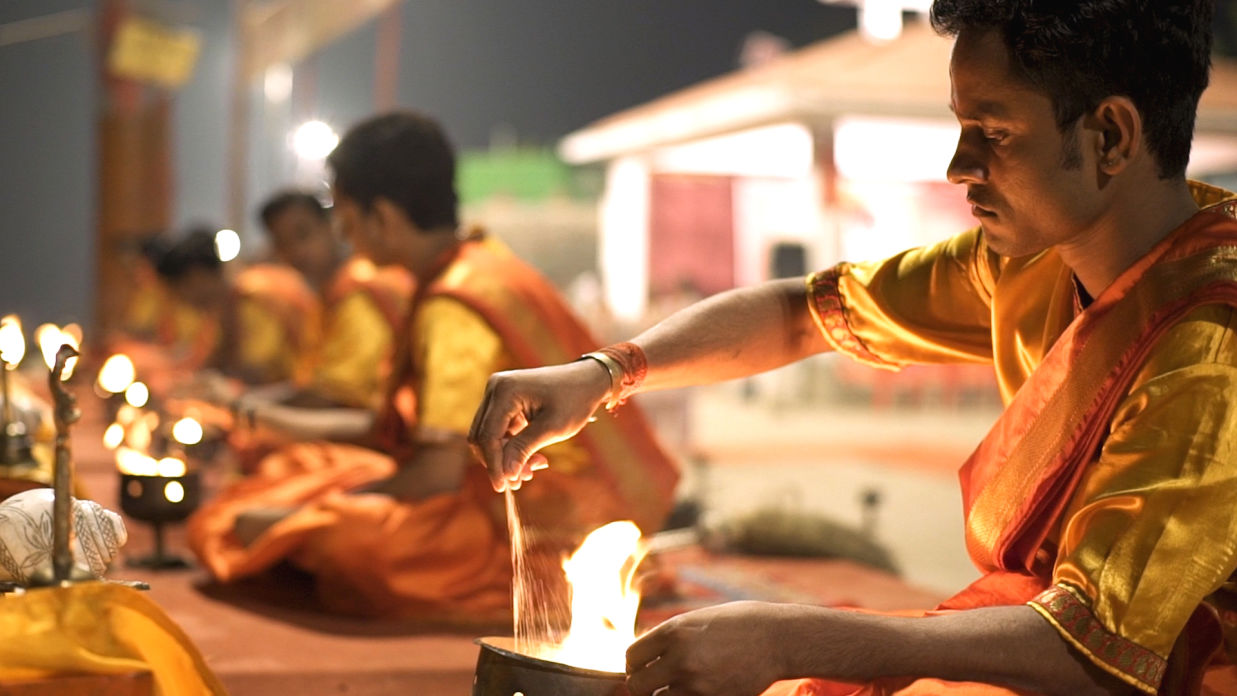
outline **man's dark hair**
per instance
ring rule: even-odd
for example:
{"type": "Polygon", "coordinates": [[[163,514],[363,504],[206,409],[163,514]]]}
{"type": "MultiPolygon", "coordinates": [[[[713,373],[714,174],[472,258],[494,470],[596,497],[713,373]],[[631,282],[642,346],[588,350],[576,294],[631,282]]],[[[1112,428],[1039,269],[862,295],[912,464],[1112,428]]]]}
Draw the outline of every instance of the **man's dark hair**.
{"type": "Polygon", "coordinates": [[[1015,65],[1031,84],[1051,98],[1058,126],[1064,133],[1108,96],[1128,96],[1142,116],[1147,145],[1158,164],[1158,174],[1163,180],[1182,175],[1188,162],[1198,101],[1208,83],[1214,0],[935,0],[931,10],[931,23],[939,33],[954,36],[965,30],[999,30],[1015,65]]]}
{"type": "Polygon", "coordinates": [[[215,272],[221,269],[222,262],[218,255],[215,244],[215,232],[205,227],[196,227],[191,229],[182,237],[163,250],[155,265],[157,274],[166,280],[173,281],[183,277],[195,268],[215,272]]]}
{"type": "Polygon", "coordinates": [[[442,227],[455,228],[458,224],[455,182],[455,158],[450,144],[436,121],[419,113],[401,111],[382,115],[363,121],[350,129],[326,160],[334,172],[334,186],[338,192],[354,200],[366,210],[370,210],[378,197],[386,198],[403,210],[410,220],[424,230],[442,227]]]}
{"type": "Polygon", "coordinates": [[[287,210],[299,206],[310,212],[320,220],[326,220],[328,216],[327,210],[316,196],[311,193],[305,191],[289,189],[274,194],[262,204],[259,215],[266,229],[269,230],[275,218],[287,210]]]}

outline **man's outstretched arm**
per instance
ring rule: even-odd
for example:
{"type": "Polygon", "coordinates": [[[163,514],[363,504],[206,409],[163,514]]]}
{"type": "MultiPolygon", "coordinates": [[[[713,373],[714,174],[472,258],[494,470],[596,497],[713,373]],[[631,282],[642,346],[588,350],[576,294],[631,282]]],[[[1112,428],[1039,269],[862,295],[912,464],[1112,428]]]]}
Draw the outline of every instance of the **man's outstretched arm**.
{"type": "Polygon", "coordinates": [[[756,696],[776,680],[813,677],[849,682],[866,682],[883,677],[910,677],[986,683],[1044,694],[1095,695],[1136,693],[1133,688],[1104,672],[1073,650],[1051,625],[1028,606],[1005,606],[970,610],[926,618],[893,617],[802,605],[739,602],[683,614],[662,624],[640,638],[628,649],[628,686],[633,696],[647,696],[669,685],[670,693],[756,696]]]}
{"type": "MultiPolygon", "coordinates": [[[[685,308],[632,340],[645,354],[648,369],[641,391],[711,383],[759,373],[829,349],[828,343],[817,330],[809,310],[804,278],[775,281],[722,293],[685,308]]],[[[610,377],[606,368],[596,361],[586,360],[557,366],[499,373],[489,379],[484,397],[470,429],[469,440],[489,470],[496,491],[528,479],[543,447],[568,438],[580,431],[609,394],[610,377]]]]}

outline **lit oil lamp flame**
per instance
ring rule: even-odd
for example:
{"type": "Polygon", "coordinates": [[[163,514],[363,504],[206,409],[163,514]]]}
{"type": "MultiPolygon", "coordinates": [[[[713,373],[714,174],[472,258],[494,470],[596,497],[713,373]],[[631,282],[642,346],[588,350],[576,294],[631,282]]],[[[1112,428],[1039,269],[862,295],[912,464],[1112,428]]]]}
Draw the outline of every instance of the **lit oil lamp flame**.
{"type": "Polygon", "coordinates": [[[124,391],[124,397],[127,404],[136,408],[140,408],[146,405],[149,399],[150,393],[147,385],[139,381],[134,381],[124,391]]]}
{"type": "Polygon", "coordinates": [[[119,423],[111,423],[105,430],[103,436],[103,443],[105,447],[110,450],[114,450],[124,443],[125,437],[125,431],[123,426],[119,423]]]}
{"type": "Polygon", "coordinates": [[[640,599],[639,591],[633,587],[635,569],[646,554],[639,530],[631,521],[611,523],[592,531],[573,555],[562,563],[571,589],[572,618],[569,632],[558,645],[549,647],[541,656],[554,661],[579,667],[614,672],[624,672],[626,648],[635,640],[635,622],[640,599]]]}
{"type": "Polygon", "coordinates": [[[15,369],[24,357],[26,348],[24,335],[22,331],[20,319],[17,315],[7,315],[0,319],[0,359],[8,370],[15,369]]]}
{"type": "Polygon", "coordinates": [[[130,447],[121,446],[116,451],[115,459],[118,468],[122,473],[139,476],[156,476],[158,472],[158,461],[146,454],[130,447]]]}
{"type": "Polygon", "coordinates": [[[148,451],[153,439],[153,432],[157,425],[157,414],[153,421],[148,417],[156,414],[147,414],[147,416],[136,419],[129,425],[126,431],[125,440],[130,447],[140,452],[148,451]]]}
{"type": "Polygon", "coordinates": [[[105,361],[99,372],[97,381],[100,388],[112,394],[121,394],[135,381],[136,371],[132,360],[126,355],[119,353],[111,356],[105,361]]]}
{"type": "Polygon", "coordinates": [[[161,477],[170,478],[183,477],[188,469],[184,461],[175,457],[164,457],[156,462],[156,474],[161,477]]]}
{"type": "Polygon", "coordinates": [[[186,417],[177,421],[173,426],[172,431],[172,435],[176,442],[185,445],[194,445],[200,443],[203,437],[203,429],[200,423],[195,419],[191,417],[186,417]]]}
{"type": "MultiPolygon", "coordinates": [[[[46,365],[50,370],[54,368],[57,353],[62,345],[69,345],[79,350],[82,336],[80,325],[74,324],[66,325],[63,329],[54,324],[47,323],[39,326],[36,330],[34,336],[46,365]]],[[[71,377],[78,360],[77,356],[67,359],[60,381],[66,381],[71,377]]]]}

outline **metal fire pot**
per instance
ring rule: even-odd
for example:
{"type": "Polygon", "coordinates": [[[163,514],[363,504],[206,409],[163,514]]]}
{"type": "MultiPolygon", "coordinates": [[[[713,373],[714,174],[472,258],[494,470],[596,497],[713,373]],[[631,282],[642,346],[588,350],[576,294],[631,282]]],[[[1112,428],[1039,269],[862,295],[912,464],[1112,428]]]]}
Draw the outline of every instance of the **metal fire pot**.
{"type": "Polygon", "coordinates": [[[585,669],[528,656],[515,651],[513,638],[486,637],[475,639],[480,648],[473,684],[472,696],[629,696],[625,683],[625,675],[621,673],[585,669]]]}

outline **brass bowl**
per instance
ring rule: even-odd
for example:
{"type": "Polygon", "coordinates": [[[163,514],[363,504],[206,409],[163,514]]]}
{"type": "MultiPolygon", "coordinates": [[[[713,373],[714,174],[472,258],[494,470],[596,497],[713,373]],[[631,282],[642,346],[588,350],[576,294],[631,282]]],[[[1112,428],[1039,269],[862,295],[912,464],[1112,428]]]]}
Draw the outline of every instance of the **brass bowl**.
{"type": "Polygon", "coordinates": [[[485,637],[474,640],[480,647],[471,696],[515,696],[520,693],[526,696],[630,696],[625,685],[626,676],[622,673],[586,669],[529,656],[514,651],[514,639],[502,637],[485,637]]]}

